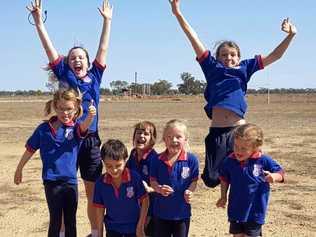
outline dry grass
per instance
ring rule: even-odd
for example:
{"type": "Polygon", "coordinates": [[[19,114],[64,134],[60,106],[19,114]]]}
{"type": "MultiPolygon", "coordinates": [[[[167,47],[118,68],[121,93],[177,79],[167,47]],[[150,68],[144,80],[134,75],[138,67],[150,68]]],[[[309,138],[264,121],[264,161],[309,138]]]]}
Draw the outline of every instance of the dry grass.
{"type": "MultiPolygon", "coordinates": [[[[249,95],[249,104],[248,121],[257,124],[263,128],[265,133],[265,140],[264,151],[283,165],[286,171],[286,183],[273,185],[267,222],[264,226],[264,236],[315,236],[316,228],[315,196],[316,179],[316,95],[271,95],[270,104],[266,104],[266,98],[263,94],[259,96],[249,95]]],[[[41,178],[41,162],[37,154],[26,166],[24,172],[24,182],[18,186],[13,185],[13,176],[16,165],[24,149],[24,142],[43,118],[42,113],[46,98],[36,98],[15,100],[11,98],[0,98],[0,165],[1,187],[0,200],[1,207],[0,214],[0,236],[45,236],[47,231],[48,215],[41,178]]],[[[203,99],[199,97],[183,97],[171,98],[167,97],[158,99],[130,99],[104,98],[100,108],[100,134],[103,140],[110,138],[118,138],[125,142],[130,148],[133,126],[136,122],[146,119],[154,122],[157,126],[160,135],[164,124],[170,119],[179,118],[187,121],[190,133],[190,149],[199,156],[201,161],[201,171],[204,165],[204,137],[208,131],[209,122],[203,111],[203,99]]],[[[194,200],[190,236],[228,236],[228,227],[226,211],[215,207],[215,203],[219,195],[219,189],[207,189],[200,180],[194,200]]],[[[85,196],[81,180],[79,184],[80,198],[77,218],[78,236],[84,236],[90,232],[85,212],[85,196]]],[[[160,152],[163,148],[160,136],[156,148],[160,152]]]]}

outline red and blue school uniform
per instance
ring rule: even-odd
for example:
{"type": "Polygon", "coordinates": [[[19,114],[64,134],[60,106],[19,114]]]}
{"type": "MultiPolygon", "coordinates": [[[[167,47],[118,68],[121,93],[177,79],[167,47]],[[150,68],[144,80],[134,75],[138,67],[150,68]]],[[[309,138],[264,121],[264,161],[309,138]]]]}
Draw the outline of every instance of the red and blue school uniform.
{"type": "Polygon", "coordinates": [[[40,156],[43,164],[42,177],[45,189],[45,193],[50,215],[50,220],[48,234],[50,236],[58,236],[62,219],[62,215],[64,215],[66,233],[70,236],[76,236],[76,215],[78,200],[77,177],[77,158],[80,144],[84,135],[80,130],[79,124],[77,123],[62,124],[57,130],[51,124],[58,119],[54,115],[50,120],[39,125],[33,133],[26,143],[26,149],[32,153],[39,149],[40,151],[40,156]]]}
{"type": "Polygon", "coordinates": [[[98,123],[99,117],[98,108],[100,97],[100,88],[102,76],[105,69],[105,66],[100,65],[95,59],[90,70],[88,70],[87,75],[83,78],[78,78],[74,73],[66,62],[64,57],[60,56],[55,61],[49,64],[60,83],[74,89],[82,94],[82,99],[83,115],[79,119],[79,121],[84,121],[88,114],[91,101],[92,99],[97,111],[97,113],[90,126],[88,134],[84,140],[79,153],[78,161],[81,177],[85,180],[94,182],[102,173],[102,164],[100,156],[100,149],[101,141],[98,134],[98,123]]]}
{"type": "Polygon", "coordinates": [[[93,202],[95,207],[100,208],[106,208],[106,214],[104,218],[105,229],[116,232],[122,234],[132,234],[136,233],[136,229],[137,225],[140,215],[141,206],[141,202],[147,195],[146,191],[143,184],[140,176],[135,171],[125,168],[122,174],[122,182],[119,188],[116,188],[113,183],[112,177],[108,174],[104,174],[96,181],[94,193],[94,197],[93,202]]]}
{"type": "Polygon", "coordinates": [[[247,160],[242,162],[238,161],[233,153],[223,161],[220,170],[220,180],[228,183],[230,187],[229,191],[228,206],[228,220],[231,222],[254,222],[260,224],[264,224],[268,204],[270,189],[270,184],[265,181],[265,177],[263,171],[268,171],[272,173],[280,173],[283,177],[283,170],[279,164],[270,157],[259,152],[254,154],[247,160]]]}
{"type": "MultiPolygon", "coordinates": [[[[244,118],[247,109],[247,105],[245,97],[247,90],[247,84],[249,81],[251,76],[257,71],[263,69],[263,65],[261,56],[256,56],[252,59],[242,60],[238,66],[231,68],[225,66],[211,55],[210,51],[206,51],[200,58],[197,58],[206,79],[207,85],[204,92],[204,96],[207,103],[204,108],[207,115],[212,120],[212,108],[217,107],[226,109],[231,111],[238,115],[240,118],[244,118]]],[[[233,151],[232,136],[233,127],[222,127],[224,128],[211,127],[205,141],[205,167],[203,171],[202,178],[206,186],[210,187],[214,187],[219,184],[218,173],[218,169],[221,162],[229,153],[233,151]]]]}
{"type": "Polygon", "coordinates": [[[191,205],[186,202],[184,198],[184,191],[189,188],[192,182],[197,180],[199,175],[199,170],[198,172],[199,165],[197,157],[191,153],[185,152],[183,149],[172,166],[168,161],[167,156],[167,151],[160,154],[158,159],[154,160],[152,163],[150,179],[155,181],[162,185],[169,185],[174,191],[173,193],[166,197],[158,193],[155,197],[153,212],[154,217],[167,220],[181,220],[190,218],[191,214],[191,205]]]}

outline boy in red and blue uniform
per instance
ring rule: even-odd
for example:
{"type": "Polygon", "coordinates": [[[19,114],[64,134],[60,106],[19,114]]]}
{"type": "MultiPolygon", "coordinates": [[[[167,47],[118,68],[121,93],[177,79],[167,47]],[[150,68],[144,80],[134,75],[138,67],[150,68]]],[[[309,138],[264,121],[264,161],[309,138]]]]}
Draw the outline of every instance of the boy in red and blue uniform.
{"type": "Polygon", "coordinates": [[[97,218],[98,222],[99,236],[103,236],[103,221],[104,223],[107,237],[125,237],[140,236],[144,235],[144,227],[149,203],[148,199],[148,195],[146,191],[141,178],[136,172],[125,167],[127,158],[128,158],[127,150],[124,144],[118,140],[113,140],[109,139],[101,148],[101,156],[106,168],[106,173],[99,178],[96,183],[93,202],[95,207],[97,208],[97,218]],[[105,211],[107,215],[103,215],[105,211]]]}
{"type": "Polygon", "coordinates": [[[247,124],[239,126],[234,133],[234,152],[227,157],[223,162],[220,168],[221,192],[221,197],[217,202],[217,207],[225,207],[227,199],[227,191],[229,187],[228,206],[228,219],[230,223],[230,233],[234,235],[242,234],[253,237],[262,235],[262,225],[264,224],[268,203],[270,191],[270,183],[279,182],[284,182],[284,173],[282,167],[268,155],[262,154],[259,148],[262,146],[263,139],[262,130],[255,125],[251,124],[247,124]]]}

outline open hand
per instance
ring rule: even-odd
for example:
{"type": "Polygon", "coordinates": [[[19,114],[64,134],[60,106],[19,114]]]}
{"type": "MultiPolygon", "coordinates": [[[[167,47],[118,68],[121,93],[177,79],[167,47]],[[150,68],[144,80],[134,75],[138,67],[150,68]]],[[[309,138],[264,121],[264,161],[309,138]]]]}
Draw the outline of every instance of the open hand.
{"type": "Polygon", "coordinates": [[[108,0],[104,0],[102,7],[103,8],[98,8],[98,9],[100,13],[103,17],[104,19],[108,19],[108,20],[112,19],[112,16],[113,6],[110,5],[108,0]]]}
{"type": "Polygon", "coordinates": [[[40,20],[41,20],[42,12],[42,7],[41,0],[33,0],[35,1],[30,3],[32,4],[30,6],[26,6],[26,7],[31,13],[35,21],[36,22],[40,20]]]}

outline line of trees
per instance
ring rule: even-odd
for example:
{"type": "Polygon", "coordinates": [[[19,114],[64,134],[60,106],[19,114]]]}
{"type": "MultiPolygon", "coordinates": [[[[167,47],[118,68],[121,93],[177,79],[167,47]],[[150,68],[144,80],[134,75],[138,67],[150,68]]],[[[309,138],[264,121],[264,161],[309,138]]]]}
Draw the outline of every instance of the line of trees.
{"type": "MultiPolygon", "coordinates": [[[[182,83],[178,84],[176,89],[172,88],[173,86],[171,82],[164,80],[159,80],[151,84],[145,83],[142,84],[138,83],[130,83],[130,84],[126,81],[121,80],[117,80],[110,82],[110,88],[100,88],[100,95],[175,95],[179,94],[186,95],[198,95],[203,93],[205,89],[206,85],[205,81],[198,80],[191,74],[187,72],[183,72],[180,76],[182,83]]],[[[262,88],[258,89],[248,89],[247,94],[264,94],[269,93],[273,94],[302,93],[316,93],[316,88],[299,89],[287,88],[267,89],[269,88],[262,88]]],[[[34,96],[51,94],[51,90],[56,89],[56,81],[49,81],[46,85],[49,91],[33,90],[18,90],[13,92],[11,91],[0,91],[0,96],[16,96],[23,95],[34,96]]]]}

